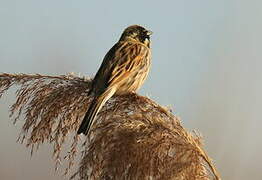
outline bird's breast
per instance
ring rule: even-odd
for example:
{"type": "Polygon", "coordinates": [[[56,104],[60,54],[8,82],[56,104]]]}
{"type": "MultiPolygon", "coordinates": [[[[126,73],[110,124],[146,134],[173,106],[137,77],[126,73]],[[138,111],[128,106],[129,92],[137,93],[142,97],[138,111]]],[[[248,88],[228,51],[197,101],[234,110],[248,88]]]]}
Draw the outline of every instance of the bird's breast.
{"type": "MultiPolygon", "coordinates": [[[[147,77],[150,69],[151,63],[151,54],[147,54],[143,59],[140,59],[140,62],[136,64],[137,67],[130,71],[128,76],[122,81],[118,84],[116,94],[125,94],[129,92],[134,92],[138,90],[143,84],[147,77]]],[[[148,53],[150,53],[149,51],[148,53]]]]}

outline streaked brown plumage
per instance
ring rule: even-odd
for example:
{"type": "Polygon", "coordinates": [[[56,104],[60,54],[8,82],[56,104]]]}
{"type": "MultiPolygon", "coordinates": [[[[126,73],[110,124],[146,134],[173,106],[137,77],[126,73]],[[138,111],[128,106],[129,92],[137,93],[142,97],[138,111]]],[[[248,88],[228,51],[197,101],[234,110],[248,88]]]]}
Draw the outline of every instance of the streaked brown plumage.
{"type": "Polygon", "coordinates": [[[122,34],[119,41],[113,46],[105,56],[101,65],[93,81],[92,86],[91,93],[94,93],[94,98],[90,105],[88,110],[79,128],[77,133],[80,134],[81,133],[88,134],[89,131],[94,121],[94,119],[101,108],[106,102],[109,98],[116,94],[124,94],[130,92],[134,92],[138,90],[142,85],[148,74],[150,68],[151,60],[150,39],[151,31],[147,30],[143,27],[138,25],[133,25],[126,28],[122,34]]]}

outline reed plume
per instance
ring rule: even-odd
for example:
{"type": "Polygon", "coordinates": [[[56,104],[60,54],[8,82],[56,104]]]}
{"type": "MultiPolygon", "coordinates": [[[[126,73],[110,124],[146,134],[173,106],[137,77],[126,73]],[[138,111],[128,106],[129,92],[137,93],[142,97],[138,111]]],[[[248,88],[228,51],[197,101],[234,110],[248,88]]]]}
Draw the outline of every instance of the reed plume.
{"type": "Polygon", "coordinates": [[[77,172],[72,175],[71,178],[86,179],[164,179],[195,180],[220,179],[218,174],[212,162],[204,150],[201,141],[201,137],[193,132],[189,132],[183,128],[178,117],[172,114],[169,109],[161,106],[156,103],[149,98],[130,93],[125,95],[117,96],[112,97],[100,111],[92,128],[89,136],[77,135],[76,132],[85,113],[93,97],[87,95],[93,79],[77,76],[72,74],[68,75],[56,76],[17,74],[0,74],[0,98],[11,86],[19,86],[16,95],[16,102],[10,107],[10,115],[16,123],[19,118],[25,120],[18,140],[22,143],[31,148],[31,153],[38,149],[40,145],[47,142],[53,144],[53,155],[57,168],[61,159],[61,153],[63,145],[69,139],[69,135],[74,137],[67,155],[68,165],[66,172],[75,164],[75,158],[78,152],[83,153],[77,172]],[[82,146],[78,146],[81,138],[84,139],[82,146]]]}

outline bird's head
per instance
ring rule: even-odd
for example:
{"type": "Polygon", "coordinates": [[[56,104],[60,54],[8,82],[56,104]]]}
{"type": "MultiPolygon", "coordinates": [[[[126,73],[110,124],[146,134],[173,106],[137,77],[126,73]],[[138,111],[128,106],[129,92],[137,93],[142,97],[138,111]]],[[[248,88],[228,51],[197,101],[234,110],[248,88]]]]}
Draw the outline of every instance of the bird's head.
{"type": "Polygon", "coordinates": [[[152,33],[152,31],[148,30],[141,26],[137,25],[133,25],[128,27],[124,30],[124,31],[121,36],[120,41],[131,40],[133,40],[138,41],[144,44],[149,47],[150,47],[150,36],[152,33]]]}

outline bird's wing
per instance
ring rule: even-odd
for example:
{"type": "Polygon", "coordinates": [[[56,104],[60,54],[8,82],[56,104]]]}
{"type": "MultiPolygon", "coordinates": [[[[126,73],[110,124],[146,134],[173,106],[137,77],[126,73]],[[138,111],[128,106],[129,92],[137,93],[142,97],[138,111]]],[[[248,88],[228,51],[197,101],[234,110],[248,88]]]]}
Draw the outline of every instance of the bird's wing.
{"type": "Polygon", "coordinates": [[[114,68],[113,72],[111,74],[111,78],[110,76],[109,82],[110,86],[114,85],[118,83],[123,80],[124,80],[129,77],[130,74],[134,69],[139,68],[139,62],[141,62],[141,58],[145,58],[140,55],[138,55],[133,59],[127,58],[125,63],[122,64],[122,66],[118,66],[114,68]]]}

